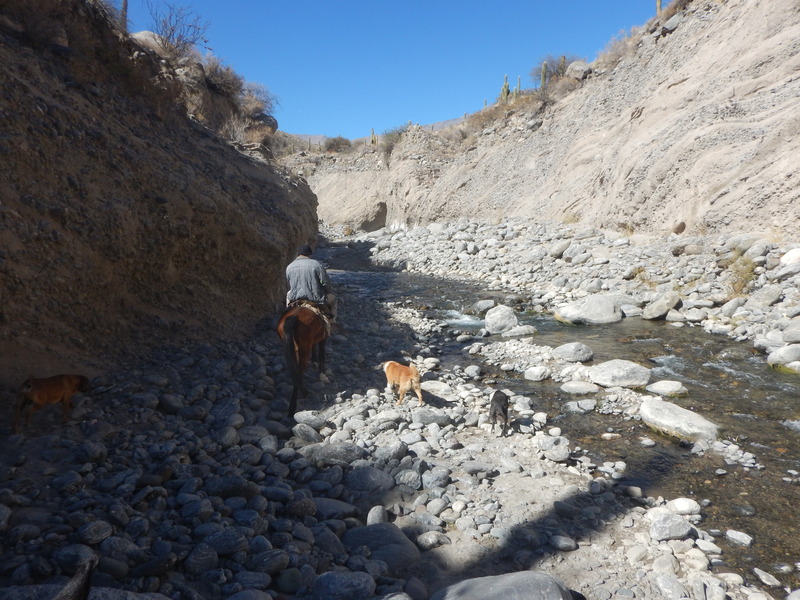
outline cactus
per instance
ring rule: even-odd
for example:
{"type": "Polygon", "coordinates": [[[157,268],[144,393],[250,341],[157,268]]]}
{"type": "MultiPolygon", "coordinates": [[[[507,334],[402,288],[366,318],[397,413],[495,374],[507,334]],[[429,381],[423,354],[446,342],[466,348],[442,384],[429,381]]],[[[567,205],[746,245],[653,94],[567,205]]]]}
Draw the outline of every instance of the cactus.
{"type": "Polygon", "coordinates": [[[545,88],[547,81],[547,74],[548,66],[547,68],[547,63],[546,61],[542,63],[541,71],[541,75],[540,88],[545,88]]]}
{"type": "Polygon", "coordinates": [[[370,143],[373,145],[377,145],[378,142],[377,137],[374,132],[374,128],[371,129],[370,143]]]}
{"type": "Polygon", "coordinates": [[[659,15],[661,14],[662,6],[662,1],[660,0],[656,0],[656,7],[657,15],[659,15]]]}
{"type": "Polygon", "coordinates": [[[508,100],[510,90],[508,82],[508,77],[506,74],[504,77],[504,83],[501,89],[500,96],[500,100],[505,104],[508,100]]]}

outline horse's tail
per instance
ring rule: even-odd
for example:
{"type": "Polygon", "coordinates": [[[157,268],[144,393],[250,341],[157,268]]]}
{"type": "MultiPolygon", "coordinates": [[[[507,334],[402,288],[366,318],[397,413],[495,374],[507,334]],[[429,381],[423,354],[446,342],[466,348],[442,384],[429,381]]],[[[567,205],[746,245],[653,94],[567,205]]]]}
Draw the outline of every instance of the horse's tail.
{"type": "Polygon", "coordinates": [[[285,318],[283,326],[284,340],[284,350],[286,360],[292,380],[295,384],[300,381],[302,375],[300,371],[295,344],[295,330],[298,320],[297,315],[292,315],[285,318]]]}

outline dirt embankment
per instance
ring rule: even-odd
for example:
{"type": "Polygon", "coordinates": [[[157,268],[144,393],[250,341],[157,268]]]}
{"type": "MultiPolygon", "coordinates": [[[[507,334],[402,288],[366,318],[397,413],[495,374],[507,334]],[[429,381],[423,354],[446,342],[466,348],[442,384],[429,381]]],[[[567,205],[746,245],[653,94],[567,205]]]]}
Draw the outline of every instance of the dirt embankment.
{"type": "Polygon", "coordinates": [[[305,174],[320,200],[320,217],[327,222],[374,230],[384,225],[415,224],[464,216],[492,219],[508,215],[532,215],[631,231],[667,233],[683,221],[687,233],[726,232],[756,229],[791,238],[800,233],[800,188],[796,182],[800,166],[800,115],[797,110],[800,80],[800,13],[792,3],[778,3],[766,12],[759,0],[693,0],[666,29],[658,18],[645,25],[629,53],[611,69],[596,63],[594,73],[567,96],[541,111],[511,110],[497,122],[474,133],[459,125],[461,133],[414,128],[397,144],[388,159],[379,149],[343,155],[295,157],[293,165],[305,174]]]}
{"type": "Polygon", "coordinates": [[[283,270],[297,247],[316,236],[316,198],[305,182],[285,170],[240,152],[151,91],[134,84],[141,75],[125,57],[128,41],[116,39],[100,16],[91,14],[92,3],[75,1],[55,42],[44,41],[19,23],[0,13],[0,346],[0,392],[15,387],[29,374],[42,375],[76,369],[91,375],[120,358],[145,352],[148,347],[194,339],[210,340],[243,335],[280,306],[285,293],[283,270]]]}

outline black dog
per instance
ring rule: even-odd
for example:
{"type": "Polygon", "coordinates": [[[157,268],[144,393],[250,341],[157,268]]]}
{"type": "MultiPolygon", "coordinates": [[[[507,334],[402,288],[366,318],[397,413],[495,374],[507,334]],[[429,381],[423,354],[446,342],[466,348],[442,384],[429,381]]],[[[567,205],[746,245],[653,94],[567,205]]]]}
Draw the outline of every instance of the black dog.
{"type": "Polygon", "coordinates": [[[498,420],[502,421],[502,437],[506,436],[509,423],[509,398],[506,394],[499,390],[495,390],[492,394],[490,398],[489,419],[492,424],[492,431],[498,420]]]}

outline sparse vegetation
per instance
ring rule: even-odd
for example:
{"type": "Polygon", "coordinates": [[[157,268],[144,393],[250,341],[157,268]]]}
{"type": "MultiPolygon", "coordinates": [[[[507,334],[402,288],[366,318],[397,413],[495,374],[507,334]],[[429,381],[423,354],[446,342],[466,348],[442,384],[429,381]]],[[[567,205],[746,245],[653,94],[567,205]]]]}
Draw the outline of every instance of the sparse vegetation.
{"type": "Polygon", "coordinates": [[[203,60],[205,75],[205,83],[209,90],[218,94],[230,102],[238,109],[241,105],[241,100],[244,95],[245,84],[243,79],[233,68],[222,63],[220,59],[208,53],[203,60]]]}
{"type": "Polygon", "coordinates": [[[164,54],[174,60],[187,57],[198,47],[207,48],[208,41],[205,36],[209,23],[204,21],[188,7],[175,5],[169,2],[163,2],[163,6],[159,7],[155,6],[151,0],[147,0],[147,6],[153,21],[152,29],[157,35],[164,54]]]}
{"type": "Polygon", "coordinates": [[[531,70],[530,75],[532,80],[539,83],[539,87],[546,87],[547,83],[558,79],[564,77],[570,64],[577,61],[584,61],[585,59],[576,55],[568,54],[557,56],[548,55],[541,59],[531,70]]]}
{"type": "Polygon", "coordinates": [[[755,277],[755,264],[750,258],[743,256],[738,256],[729,267],[730,275],[730,280],[729,282],[730,290],[733,296],[740,296],[745,294],[755,277]]]}
{"type": "Polygon", "coordinates": [[[580,216],[576,213],[572,211],[568,211],[563,214],[562,221],[566,224],[574,224],[580,222],[580,216]]]}
{"type": "Polygon", "coordinates": [[[599,55],[595,63],[599,69],[612,69],[626,57],[634,54],[641,36],[641,27],[633,27],[628,31],[622,30],[610,40],[604,49],[599,55]]]}
{"type": "Polygon", "coordinates": [[[626,237],[630,237],[635,233],[635,229],[633,224],[628,221],[623,222],[619,222],[617,225],[620,230],[626,237]]]}
{"type": "Polygon", "coordinates": [[[326,139],[324,146],[325,152],[345,152],[353,148],[350,140],[341,136],[334,137],[326,139]]]}
{"type": "Polygon", "coordinates": [[[406,132],[410,128],[408,124],[384,131],[381,137],[381,148],[386,158],[389,158],[395,146],[406,132]]]}

